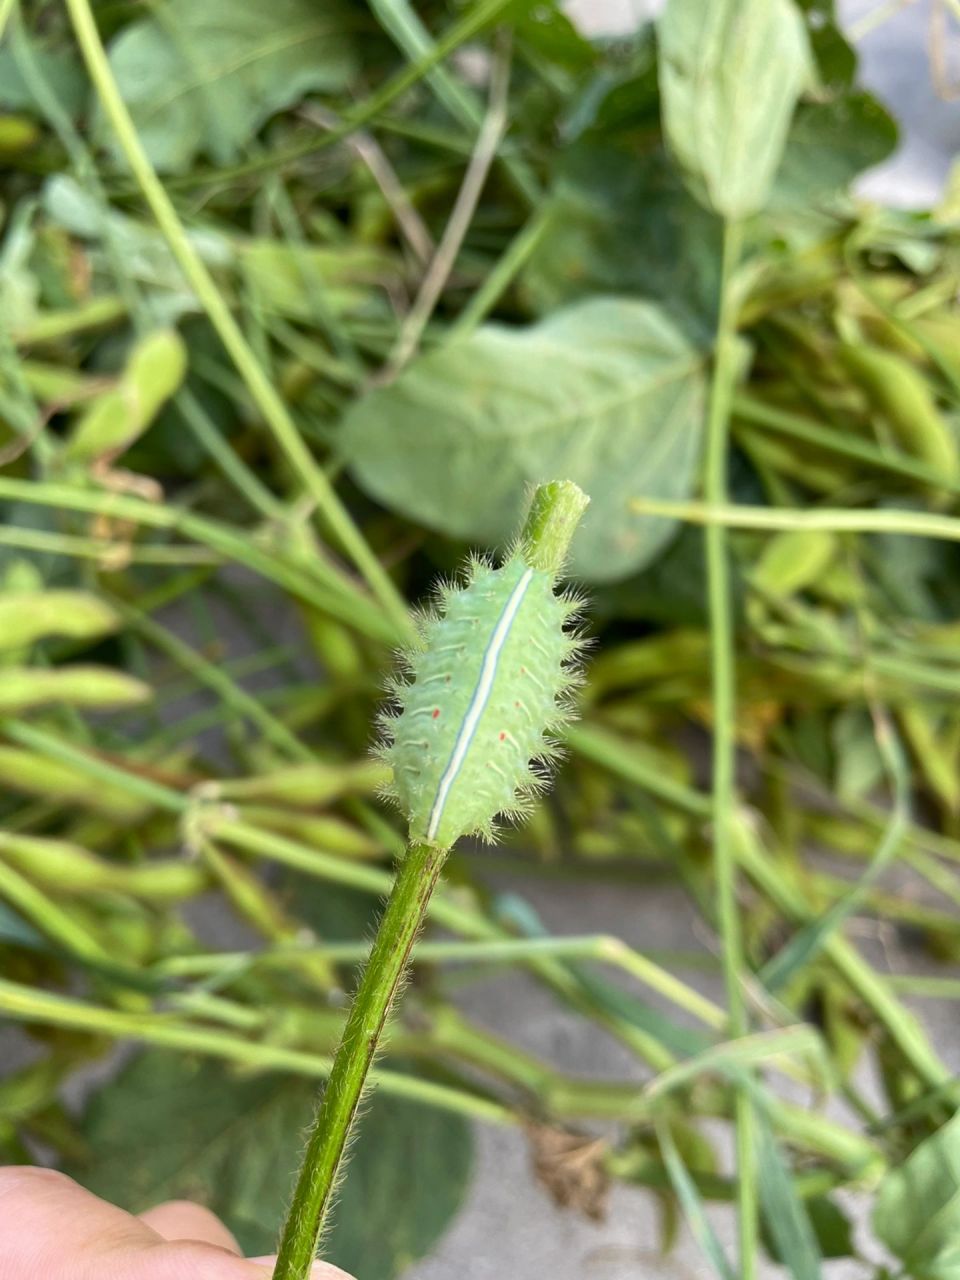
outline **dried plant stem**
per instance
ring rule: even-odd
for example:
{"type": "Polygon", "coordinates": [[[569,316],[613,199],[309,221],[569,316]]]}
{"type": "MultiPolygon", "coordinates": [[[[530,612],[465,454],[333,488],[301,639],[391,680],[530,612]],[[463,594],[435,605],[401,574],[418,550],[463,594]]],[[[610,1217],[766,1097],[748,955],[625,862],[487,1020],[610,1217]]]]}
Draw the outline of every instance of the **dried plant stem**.
{"type": "Polygon", "coordinates": [[[509,55],[504,53],[494,61],[491,76],[489,107],[448,222],[434,256],[425,274],[418,294],[406,318],[379,381],[388,381],[396,376],[417,350],[420,340],[445,286],[473,217],[507,122],[509,75],[509,55]]]}
{"type": "Polygon", "coordinates": [[[326,1088],[322,1093],[283,1231],[273,1280],[305,1280],[314,1260],[352,1127],[391,1007],[402,984],[410,955],[448,851],[429,844],[411,844],[402,862],[377,933],[376,939],[351,1007],[326,1088]]]}

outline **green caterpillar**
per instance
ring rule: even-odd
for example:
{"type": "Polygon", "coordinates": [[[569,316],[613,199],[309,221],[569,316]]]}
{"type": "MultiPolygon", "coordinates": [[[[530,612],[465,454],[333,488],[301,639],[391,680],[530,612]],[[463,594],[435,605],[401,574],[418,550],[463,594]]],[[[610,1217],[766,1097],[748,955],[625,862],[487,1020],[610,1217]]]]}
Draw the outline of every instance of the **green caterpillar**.
{"type": "Polygon", "coordinates": [[[538,489],[526,526],[513,551],[498,569],[482,558],[471,560],[465,582],[441,588],[438,608],[421,625],[421,644],[405,656],[406,676],[392,683],[396,706],[382,717],[387,739],[380,752],[393,769],[393,794],[408,818],[411,839],[449,848],[464,833],[494,838],[496,816],[519,817],[543,786],[548,765],[558,754],[557,734],[571,715],[570,693],[578,682],[577,664],[583,641],[571,628],[582,602],[570,593],[556,594],[556,580],[571,532],[587,501],[574,485],[562,482],[538,489]],[[548,530],[541,514],[550,511],[548,530]]]}

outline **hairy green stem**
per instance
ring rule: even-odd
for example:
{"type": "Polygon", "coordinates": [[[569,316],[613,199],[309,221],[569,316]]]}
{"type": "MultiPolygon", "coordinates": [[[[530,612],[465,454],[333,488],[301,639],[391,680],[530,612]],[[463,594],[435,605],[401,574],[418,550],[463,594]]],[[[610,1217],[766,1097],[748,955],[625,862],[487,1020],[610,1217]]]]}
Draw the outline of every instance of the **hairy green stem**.
{"type": "MultiPolygon", "coordinates": [[[[735,684],[734,635],[727,531],[722,525],[708,524],[705,536],[713,708],[712,802],[713,845],[718,917],[731,1038],[742,1038],[748,1030],[743,987],[745,965],[736,889],[737,866],[732,833],[735,780],[735,684]]],[[[729,425],[736,356],[736,308],[730,283],[740,255],[741,232],[737,223],[728,219],[724,226],[719,315],[707,431],[704,489],[707,502],[718,505],[727,501],[728,481],[729,425]]],[[[742,1280],[753,1280],[756,1273],[758,1214],[753,1106],[747,1089],[737,1089],[735,1103],[740,1273],[742,1280]]]]}
{"type": "Polygon", "coordinates": [[[349,1135],[393,1001],[400,987],[417,936],[448,851],[432,845],[412,843],[401,864],[367,964],[356,993],[326,1087],[322,1094],[279,1245],[274,1280],[306,1280],[316,1253],[349,1135]]]}

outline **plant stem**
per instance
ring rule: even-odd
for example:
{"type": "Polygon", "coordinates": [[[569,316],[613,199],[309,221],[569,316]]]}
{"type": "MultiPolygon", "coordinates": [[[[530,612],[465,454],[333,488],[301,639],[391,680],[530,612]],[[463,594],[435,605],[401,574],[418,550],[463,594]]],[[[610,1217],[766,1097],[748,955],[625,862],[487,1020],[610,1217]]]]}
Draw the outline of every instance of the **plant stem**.
{"type": "MultiPolygon", "coordinates": [[[[914,1016],[897,1000],[886,980],[880,977],[843,936],[831,933],[824,941],[823,952],[853,992],[878,1019],[913,1070],[927,1085],[935,1087],[950,1075],[914,1016]]],[[[710,816],[710,797],[669,778],[632,750],[629,741],[595,726],[580,726],[567,732],[573,750],[681,811],[700,818],[710,816]]],[[[752,823],[740,821],[733,826],[733,851],[744,872],[785,917],[799,925],[807,925],[817,917],[799,888],[783,874],[778,858],[762,845],[752,823]]]]}
{"type": "Polygon", "coordinates": [[[386,381],[395,377],[415,354],[425,329],[447,282],[471,222],[507,123],[510,58],[504,50],[494,63],[491,78],[489,107],[478,135],[476,145],[443,235],[424,277],[415,301],[402,326],[383,372],[386,381]]]}
{"type": "Polygon", "coordinates": [[[499,300],[554,223],[558,206],[546,199],[509,243],[501,257],[491,268],[450,328],[450,338],[463,338],[473,332],[483,321],[499,300]]]}
{"type": "Polygon", "coordinates": [[[67,510],[81,511],[180,533],[243,565],[308,603],[374,639],[395,644],[404,634],[350,578],[339,575],[317,554],[308,563],[296,561],[263,547],[254,539],[228,525],[182,508],[157,504],[143,499],[102,490],[82,488],[60,483],[45,483],[0,475],[0,499],[67,510]]]}
{"type": "Polygon", "coordinates": [[[676,519],[720,529],[733,528],[765,531],[818,530],[837,532],[876,532],[960,542],[960,518],[936,513],[883,509],[816,508],[809,510],[792,510],[749,505],[733,505],[724,501],[678,502],[639,498],[631,502],[631,509],[639,514],[676,519]]]}
{"type": "Polygon", "coordinates": [[[882,471],[916,480],[920,483],[937,487],[949,492],[960,493],[960,483],[937,473],[935,469],[898,450],[878,445],[873,442],[813,421],[802,415],[772,405],[746,392],[738,392],[733,399],[733,413],[736,419],[794,438],[882,471]]]}
{"type": "MultiPolygon", "coordinates": [[[[709,524],[705,538],[710,631],[713,711],[712,802],[714,866],[725,988],[729,1009],[729,1032],[732,1039],[746,1036],[748,1029],[743,990],[744,955],[737,902],[736,869],[732,832],[735,778],[735,679],[734,642],[727,533],[723,525],[709,524]]],[[[735,221],[727,220],[724,226],[719,309],[715,356],[707,430],[704,490],[708,504],[726,503],[730,408],[735,370],[736,308],[730,283],[740,255],[740,227],[735,221]]],[[[758,1215],[753,1107],[747,1090],[737,1089],[735,1107],[737,1148],[740,1267],[741,1280],[754,1280],[757,1248],[758,1215]]]]}
{"type": "Polygon", "coordinates": [[[410,845],[400,867],[366,967],[351,1008],[326,1088],[322,1094],[281,1238],[274,1280],[306,1280],[316,1253],[353,1121],[393,1002],[400,986],[416,939],[448,851],[432,845],[417,843],[410,845]]]}
{"type": "Polygon", "coordinates": [[[148,158],[115,80],[98,32],[88,0],[66,0],[74,30],[101,104],[145,200],[180,267],[241,376],[253,400],[331,532],[355,564],[386,613],[402,633],[409,634],[411,625],[405,602],[338,497],[330,481],[309,450],[298,429],[189,238],[171,200],[148,158]]]}

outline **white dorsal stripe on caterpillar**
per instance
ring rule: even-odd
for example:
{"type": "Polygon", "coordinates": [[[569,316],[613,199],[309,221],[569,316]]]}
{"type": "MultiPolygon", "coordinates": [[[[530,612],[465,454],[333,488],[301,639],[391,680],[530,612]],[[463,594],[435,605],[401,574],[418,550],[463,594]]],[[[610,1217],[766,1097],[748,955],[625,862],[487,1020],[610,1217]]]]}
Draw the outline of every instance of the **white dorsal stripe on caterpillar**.
{"type": "Polygon", "coordinates": [[[533,576],[533,569],[527,568],[513,590],[497,622],[485,652],[479,678],[470,703],[463,718],[449,762],[441,778],[431,812],[426,837],[432,841],[436,837],[451,788],[462,767],[493,689],[498,667],[510,631],[533,576]]]}

